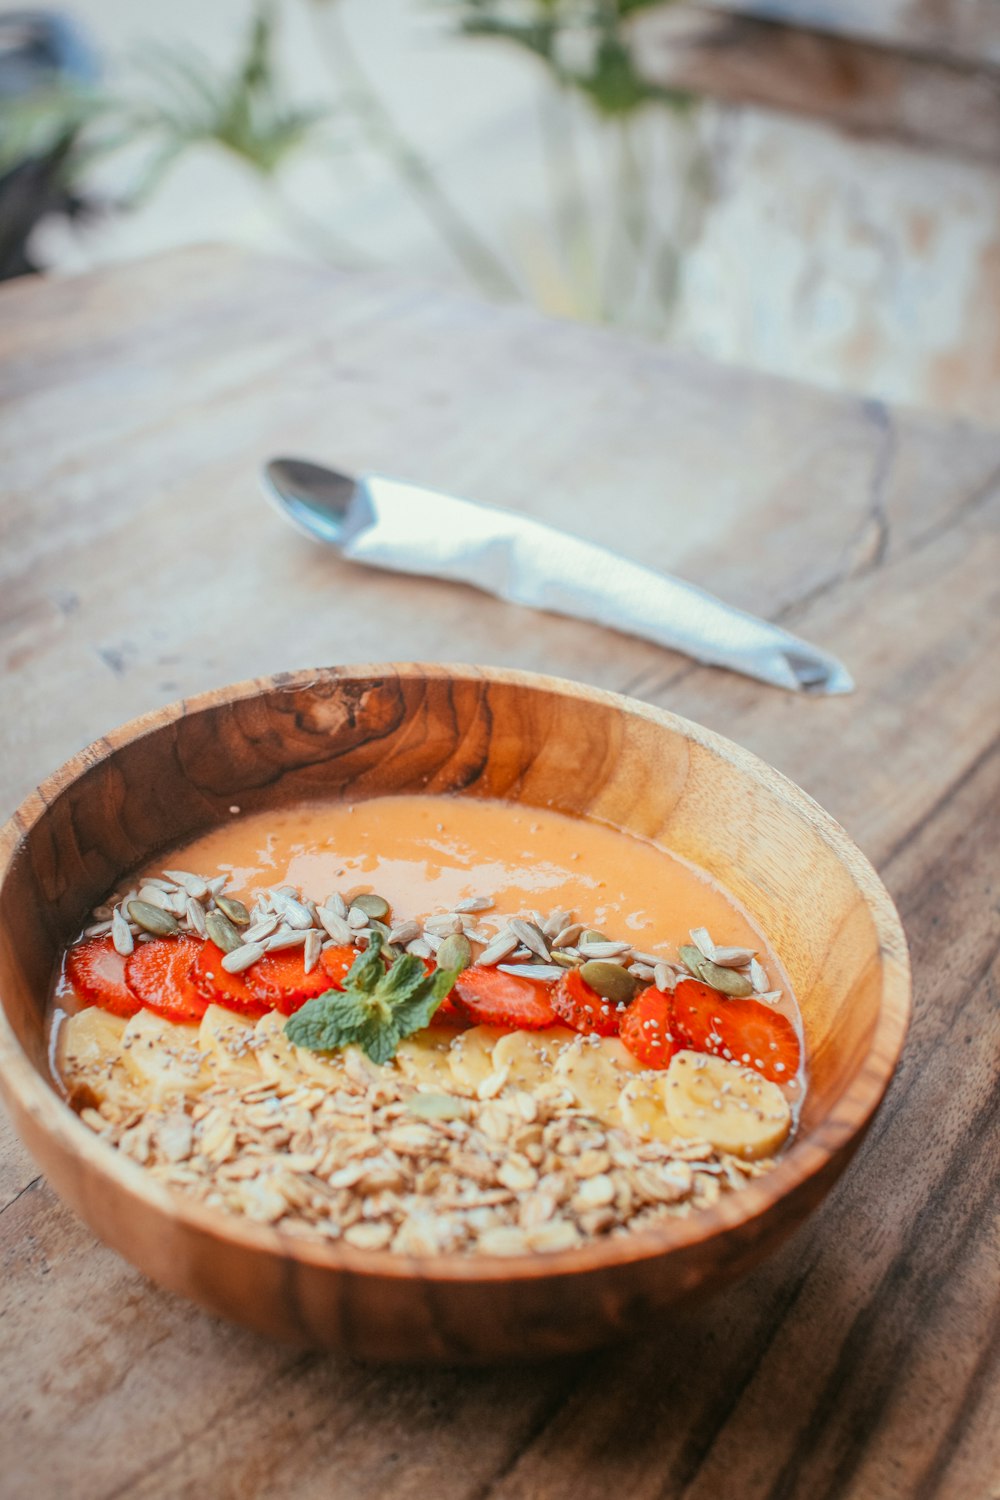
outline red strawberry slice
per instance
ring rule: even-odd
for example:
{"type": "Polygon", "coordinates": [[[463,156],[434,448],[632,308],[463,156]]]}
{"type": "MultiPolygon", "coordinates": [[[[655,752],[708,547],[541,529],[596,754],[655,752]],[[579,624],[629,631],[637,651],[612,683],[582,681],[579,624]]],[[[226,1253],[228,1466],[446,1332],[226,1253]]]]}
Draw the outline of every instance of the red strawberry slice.
{"type": "Polygon", "coordinates": [[[201,949],[192,966],[191,979],[196,991],[209,1003],[214,1003],[233,1011],[252,1017],[259,1017],[272,1007],[263,1003],[250,988],[243,973],[231,974],[222,967],[223,951],[210,941],[201,944],[201,949]]]}
{"type": "Polygon", "coordinates": [[[678,984],[674,1000],[675,1029],[684,1043],[693,1049],[718,1055],[754,1069],[773,1082],[786,1083],[797,1074],[801,1058],[800,1042],[791,1021],[762,1002],[751,999],[728,999],[699,981],[685,980],[678,984]]]}
{"type": "Polygon", "coordinates": [[[114,947],[110,935],[92,939],[77,945],[68,952],[65,965],[67,978],[79,994],[107,1011],[122,1017],[130,1017],[140,1010],[140,1002],[126,984],[125,959],[114,947]]]}
{"type": "Polygon", "coordinates": [[[126,961],[125,976],[128,987],[143,1005],[173,1021],[184,1022],[199,1021],[209,1003],[198,991],[192,979],[192,968],[202,949],[201,942],[185,936],[158,939],[139,945],[126,961]]]}
{"type": "Polygon", "coordinates": [[[344,979],[359,955],[359,951],[349,944],[325,948],[321,953],[320,966],[325,972],[327,979],[326,988],[342,989],[344,979]]]}
{"type": "Polygon", "coordinates": [[[321,961],[310,973],[306,974],[302,947],[267,954],[245,971],[246,982],[253,995],[264,1005],[289,1016],[308,1000],[323,994],[333,987],[330,974],[321,961]]]}
{"type": "Polygon", "coordinates": [[[459,1013],[474,1023],[514,1029],[542,1029],[556,1024],[558,1019],[551,1003],[549,985],[544,982],[522,978],[490,967],[472,966],[463,971],[457,980],[451,996],[459,1013]]]}
{"type": "Polygon", "coordinates": [[[622,1016],[619,1035],[622,1043],[646,1068],[665,1069],[681,1045],[673,1022],[671,997],[652,986],[639,994],[622,1016]]]}
{"type": "Polygon", "coordinates": [[[606,1036],[618,1036],[622,1013],[614,1002],[601,996],[584,981],[577,970],[571,969],[557,981],[551,993],[551,1004],[558,1017],[572,1028],[584,1034],[596,1034],[606,1036]]]}

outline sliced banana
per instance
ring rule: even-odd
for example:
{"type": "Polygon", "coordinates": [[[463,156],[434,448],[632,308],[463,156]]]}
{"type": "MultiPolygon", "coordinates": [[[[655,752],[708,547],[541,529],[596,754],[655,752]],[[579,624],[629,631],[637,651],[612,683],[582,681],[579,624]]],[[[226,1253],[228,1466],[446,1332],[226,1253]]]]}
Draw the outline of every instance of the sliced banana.
{"type": "Polygon", "coordinates": [[[790,1107],[779,1087],[752,1070],[721,1058],[685,1050],[675,1054],[667,1071],[665,1093],[667,1111],[675,1134],[705,1140],[717,1149],[751,1159],[772,1156],[787,1138],[791,1125],[790,1107]]]}
{"type": "Polygon", "coordinates": [[[57,1035],[56,1060],[58,1073],[70,1093],[77,1088],[88,1087],[98,1101],[117,1100],[131,1091],[131,1081],[122,1064],[121,1040],[126,1027],[126,1019],[115,1016],[95,1006],[87,1008],[63,1020],[57,1035]]]}
{"type": "Polygon", "coordinates": [[[557,1027],[534,1031],[517,1030],[503,1034],[492,1049],[493,1071],[507,1070],[507,1085],[512,1088],[531,1091],[535,1086],[552,1081],[556,1065],[565,1047],[577,1039],[579,1034],[568,1028],[557,1027]]]}
{"type": "Polygon", "coordinates": [[[213,1080],[212,1071],[204,1067],[199,1041],[199,1028],[193,1025],[173,1023],[149,1010],[142,1010],[128,1021],[121,1039],[123,1064],[132,1080],[157,1095],[198,1092],[210,1086],[213,1080]]]}
{"type": "Polygon", "coordinates": [[[347,1048],[333,1052],[320,1052],[301,1047],[292,1047],[298,1065],[302,1072],[308,1079],[319,1083],[332,1090],[342,1088],[350,1082],[352,1076],[347,1066],[348,1053],[356,1053],[363,1056],[358,1048],[347,1048]]]}
{"type": "Polygon", "coordinates": [[[482,1082],[494,1072],[493,1050],[496,1043],[505,1033],[502,1029],[483,1025],[459,1033],[451,1045],[448,1061],[454,1083],[473,1095],[482,1082]]]}
{"type": "Polygon", "coordinates": [[[454,1080],[449,1061],[452,1043],[459,1034],[456,1029],[448,1027],[429,1027],[401,1040],[395,1054],[395,1061],[407,1079],[418,1087],[447,1092],[454,1088],[454,1080]]]}
{"type": "Polygon", "coordinates": [[[289,1042],[284,1031],[286,1017],[279,1012],[269,1011],[257,1021],[254,1032],[256,1057],[261,1071],[268,1080],[294,1088],[299,1087],[303,1082],[302,1068],[299,1059],[300,1050],[289,1042]]]}
{"type": "Polygon", "coordinates": [[[569,1088],[580,1106],[608,1124],[620,1125],[619,1100],[623,1089],[631,1075],[641,1070],[641,1065],[617,1038],[603,1038],[596,1044],[578,1037],[574,1044],[562,1050],[554,1069],[555,1076],[569,1088]]]}
{"type": "Polygon", "coordinates": [[[646,1071],[627,1080],[621,1092],[618,1104],[619,1119],[628,1131],[646,1140],[672,1141],[679,1133],[667,1113],[666,1104],[666,1073],[662,1071],[646,1071]]]}
{"type": "Polygon", "coordinates": [[[249,1085],[260,1079],[260,1071],[253,1047],[254,1039],[254,1025],[244,1017],[213,1003],[206,1011],[199,1026],[199,1045],[205,1056],[205,1065],[214,1078],[249,1085]]]}

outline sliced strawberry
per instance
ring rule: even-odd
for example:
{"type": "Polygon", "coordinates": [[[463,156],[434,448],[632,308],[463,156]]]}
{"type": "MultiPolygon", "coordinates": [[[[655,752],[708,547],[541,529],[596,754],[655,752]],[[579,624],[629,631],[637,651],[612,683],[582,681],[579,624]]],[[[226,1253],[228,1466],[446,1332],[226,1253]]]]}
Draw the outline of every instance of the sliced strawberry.
{"type": "Polygon", "coordinates": [[[622,1043],[646,1068],[665,1069],[681,1045],[673,1023],[671,997],[651,986],[640,993],[627,1009],[621,1019],[619,1036],[622,1043]]]}
{"type": "Polygon", "coordinates": [[[125,976],[128,987],[144,1006],[174,1021],[198,1021],[207,1009],[207,1002],[195,987],[191,972],[203,946],[200,941],[185,936],[158,939],[139,945],[126,961],[125,976]]]}
{"type": "Polygon", "coordinates": [[[326,987],[343,989],[343,981],[359,954],[357,949],[350,945],[344,945],[324,949],[321,954],[320,967],[324,970],[328,980],[326,987]]]}
{"type": "Polygon", "coordinates": [[[222,967],[223,951],[209,940],[200,945],[200,951],[192,966],[191,978],[195,988],[206,1001],[251,1017],[259,1017],[271,1008],[260,1000],[250,988],[243,973],[231,974],[222,967]]]}
{"type": "Polygon", "coordinates": [[[107,1011],[122,1017],[130,1017],[140,1009],[140,1002],[126,984],[125,971],[125,959],[114,947],[110,936],[92,939],[77,945],[68,952],[65,965],[67,978],[79,994],[107,1011]]]}
{"type": "Polygon", "coordinates": [[[332,988],[330,975],[321,962],[309,973],[305,972],[303,948],[294,948],[266,954],[245,972],[248,987],[261,1003],[290,1016],[308,1000],[325,993],[332,988]]]}
{"type": "Polygon", "coordinates": [[[693,1049],[718,1055],[753,1068],[772,1081],[781,1083],[793,1078],[799,1068],[801,1053],[799,1040],[791,1021],[762,1002],[751,999],[727,999],[700,981],[686,980],[678,984],[674,1001],[675,1027],[684,1043],[693,1049]]]}
{"type": "Polygon", "coordinates": [[[558,980],[551,992],[551,1003],[556,1015],[570,1027],[584,1034],[596,1034],[606,1036],[618,1035],[624,1007],[620,1012],[616,1003],[601,996],[584,981],[576,969],[570,969],[558,980]]]}
{"type": "Polygon", "coordinates": [[[542,1029],[556,1024],[557,1017],[550,1000],[550,986],[543,982],[519,977],[490,967],[473,966],[462,971],[449,998],[453,1000],[460,1015],[474,1023],[516,1029],[542,1029]]]}

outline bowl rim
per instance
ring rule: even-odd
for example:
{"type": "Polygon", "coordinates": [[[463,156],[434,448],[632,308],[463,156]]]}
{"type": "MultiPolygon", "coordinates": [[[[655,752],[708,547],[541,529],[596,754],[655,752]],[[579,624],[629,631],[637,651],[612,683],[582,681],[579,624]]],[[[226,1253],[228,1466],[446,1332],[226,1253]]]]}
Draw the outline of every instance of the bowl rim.
{"type": "Polygon", "coordinates": [[[782,797],[822,837],[857,887],[876,928],[883,975],[878,1014],[871,1040],[839,1098],[805,1138],[795,1140],[773,1170],[705,1209],[612,1239],[591,1241],[570,1250],[502,1256],[449,1253],[421,1256],[357,1249],[340,1241],[310,1240],[184,1199],[91,1131],[32,1063],[16,1037],[0,995],[0,1088],[35,1126],[149,1208],[206,1237],[231,1241],[246,1251],[276,1255],[308,1267],[366,1278],[472,1284],[548,1279],[631,1266],[716,1239],[771,1212],[781,1201],[809,1185],[853,1142],[859,1141],[885,1095],[902,1050],[911,1017],[911,977],[906,938],[895,906],[877,872],[840,824],[800,787],[753,752],[689,719],[625,695],[555,676],[509,668],[460,663],[385,662],[327,666],[252,678],[177,700],[125,722],[69,758],[22,801],[0,831],[0,886],[5,881],[24,838],[61,794],[100,760],[184,717],[275,692],[294,693],[322,681],[458,679],[509,686],[592,702],[657,724],[700,746],[782,797]]]}

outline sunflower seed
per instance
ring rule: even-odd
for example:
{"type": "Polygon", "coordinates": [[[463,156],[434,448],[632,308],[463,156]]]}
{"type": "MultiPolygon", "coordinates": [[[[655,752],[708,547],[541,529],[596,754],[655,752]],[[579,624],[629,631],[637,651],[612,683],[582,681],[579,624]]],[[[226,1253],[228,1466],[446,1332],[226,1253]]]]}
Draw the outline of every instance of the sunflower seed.
{"type": "Polygon", "coordinates": [[[716,947],[714,959],[712,961],[723,967],[742,968],[748,966],[754,956],[754,951],[741,947],[716,947]]]}
{"type": "Polygon", "coordinates": [[[209,894],[209,887],[207,882],[201,877],[186,871],[176,870],[165,870],[164,873],[176,886],[180,886],[190,896],[199,901],[204,900],[209,894]]]}
{"type": "Polygon", "coordinates": [[[552,940],[553,948],[564,948],[573,945],[584,930],[582,923],[571,923],[558,931],[552,940]]]}
{"type": "Polygon", "coordinates": [[[333,891],[322,905],[327,909],[342,919],[346,919],[348,910],[347,904],[339,893],[333,891]]]}
{"type": "Polygon", "coordinates": [[[572,950],[564,950],[553,948],[550,955],[552,963],[563,969],[577,968],[584,962],[583,957],[572,950]]]}
{"type": "Polygon", "coordinates": [[[103,920],[94,923],[84,929],[83,936],[86,938],[91,938],[103,935],[111,931],[113,924],[113,920],[103,920]]]}
{"type": "Polygon", "coordinates": [[[691,930],[690,934],[691,940],[702,956],[710,961],[714,961],[716,948],[707,929],[702,927],[691,930]]]}
{"type": "Polygon", "coordinates": [[[654,967],[663,960],[661,955],[654,954],[646,952],[633,948],[631,950],[631,956],[633,961],[650,967],[654,967]]]}
{"type": "Polygon", "coordinates": [[[549,945],[539,926],[535,922],[517,918],[513,918],[509,925],[510,930],[521,943],[544,962],[548,961],[550,950],[549,945]]]}
{"type": "Polygon", "coordinates": [[[656,988],[662,992],[671,993],[676,987],[677,974],[669,964],[661,962],[654,966],[654,983],[656,988]]]}
{"type": "Polygon", "coordinates": [[[226,896],[221,893],[215,898],[216,907],[223,913],[236,928],[243,928],[250,925],[250,914],[244,903],[235,898],[226,896]]]}
{"type": "Polygon", "coordinates": [[[346,944],[351,941],[352,929],[347,920],[328,906],[318,906],[317,911],[317,920],[329,937],[341,944],[346,944]]]}
{"type": "Polygon", "coordinates": [[[636,978],[649,982],[653,981],[655,974],[655,967],[640,963],[633,963],[629,965],[628,973],[636,978]]]}
{"type": "Polygon", "coordinates": [[[346,919],[349,927],[354,930],[358,930],[368,927],[369,919],[366,913],[361,909],[353,904],[348,911],[346,919]]]}
{"type": "Polygon", "coordinates": [[[407,946],[407,951],[419,957],[427,959],[431,957],[433,951],[424,939],[419,938],[410,942],[407,946]]]}
{"type": "Polygon", "coordinates": [[[429,948],[432,954],[436,954],[444,939],[436,934],[425,931],[421,941],[429,948]]]}
{"type": "Polygon", "coordinates": [[[161,910],[168,911],[172,909],[172,901],[168,893],[159,888],[144,883],[139,890],[136,899],[148,905],[154,906],[161,910]]]}
{"type": "Polygon", "coordinates": [[[572,912],[561,909],[553,909],[541,924],[541,929],[547,940],[554,941],[556,937],[565,927],[572,917],[572,912]]]}
{"type": "Polygon", "coordinates": [[[291,929],[286,927],[280,929],[273,935],[263,941],[263,946],[266,951],[280,951],[296,947],[305,943],[307,934],[303,929],[291,929]]]}
{"type": "Polygon", "coordinates": [[[102,903],[94,908],[92,914],[94,921],[110,921],[113,913],[113,906],[106,903],[102,903]]]}
{"type": "Polygon", "coordinates": [[[127,910],[130,917],[146,932],[162,937],[177,935],[179,928],[176,918],[170,913],[157,906],[137,897],[128,903],[127,910]]]}
{"type": "Polygon", "coordinates": [[[437,954],[437,962],[440,969],[453,970],[463,970],[471,964],[472,958],[472,951],[468,938],[461,934],[451,934],[443,940],[437,954]]]}
{"type": "Polygon", "coordinates": [[[307,907],[295,897],[287,895],[284,890],[273,893],[277,896],[276,908],[287,925],[295,929],[305,931],[313,925],[313,917],[307,907]]]}
{"type": "Polygon", "coordinates": [[[515,950],[518,944],[518,939],[508,926],[500,932],[487,946],[480,954],[477,961],[480,965],[491,966],[496,964],[515,950]]]}
{"type": "Polygon", "coordinates": [[[207,938],[207,930],[204,910],[200,902],[192,896],[186,898],[185,913],[190,927],[202,938],[207,938]]]}
{"type": "Polygon", "coordinates": [[[243,940],[235,927],[221,911],[211,911],[206,914],[206,928],[209,938],[225,953],[231,952],[240,946],[243,940]]]}
{"type": "Polygon", "coordinates": [[[495,903],[490,897],[472,897],[457,903],[454,907],[455,913],[478,913],[492,909],[495,903]]]}
{"type": "Polygon", "coordinates": [[[213,898],[217,896],[220,892],[224,890],[230,879],[229,873],[212,878],[206,882],[209,891],[213,898]]]}
{"type": "Polygon", "coordinates": [[[580,953],[588,958],[601,959],[613,958],[627,953],[631,950],[628,942],[614,941],[581,941],[578,945],[580,953]]]}
{"type": "Polygon", "coordinates": [[[238,973],[248,968],[262,958],[265,953],[265,946],[260,943],[243,943],[238,947],[225,953],[221,961],[222,966],[228,973],[238,973]]]}
{"type": "Polygon", "coordinates": [[[433,916],[426,919],[424,925],[425,932],[429,932],[442,938],[462,931],[462,919],[460,915],[455,913],[445,913],[447,914],[433,916]]]}
{"type": "Polygon", "coordinates": [[[256,921],[243,932],[244,943],[258,942],[271,935],[278,926],[279,920],[277,916],[272,914],[256,921]]]}
{"type": "Polygon", "coordinates": [[[518,964],[508,964],[500,963],[496,965],[497,969],[502,972],[530,979],[546,980],[561,977],[564,971],[560,966],[554,964],[525,962],[518,964]]]}
{"type": "Polygon", "coordinates": [[[484,945],[489,944],[492,940],[494,935],[492,931],[482,927],[474,925],[469,922],[464,922],[464,929],[465,936],[474,942],[484,945]]]}
{"type": "Polygon", "coordinates": [[[315,929],[311,929],[306,934],[304,948],[304,970],[307,975],[314,970],[319,960],[321,952],[321,940],[320,933],[315,929]]]}
{"type": "Polygon", "coordinates": [[[583,943],[590,943],[595,942],[600,943],[604,943],[608,941],[605,935],[601,932],[595,929],[584,929],[580,936],[579,941],[583,943]]]}
{"type": "Polygon", "coordinates": [[[750,979],[755,991],[763,993],[768,990],[769,981],[767,973],[764,967],[754,956],[750,963],[750,979]]]}
{"type": "Polygon", "coordinates": [[[362,893],[353,898],[353,906],[364,912],[368,918],[383,920],[390,915],[390,907],[388,902],[377,893],[362,893]]]}
{"type": "Polygon", "coordinates": [[[116,907],[113,912],[111,932],[113,945],[117,952],[123,956],[131,954],[134,948],[134,939],[129,925],[122,914],[120,907],[116,907]]]}
{"type": "Polygon", "coordinates": [[[775,991],[758,992],[755,997],[760,1001],[775,1005],[780,999],[782,994],[782,990],[773,990],[775,991]]]}

